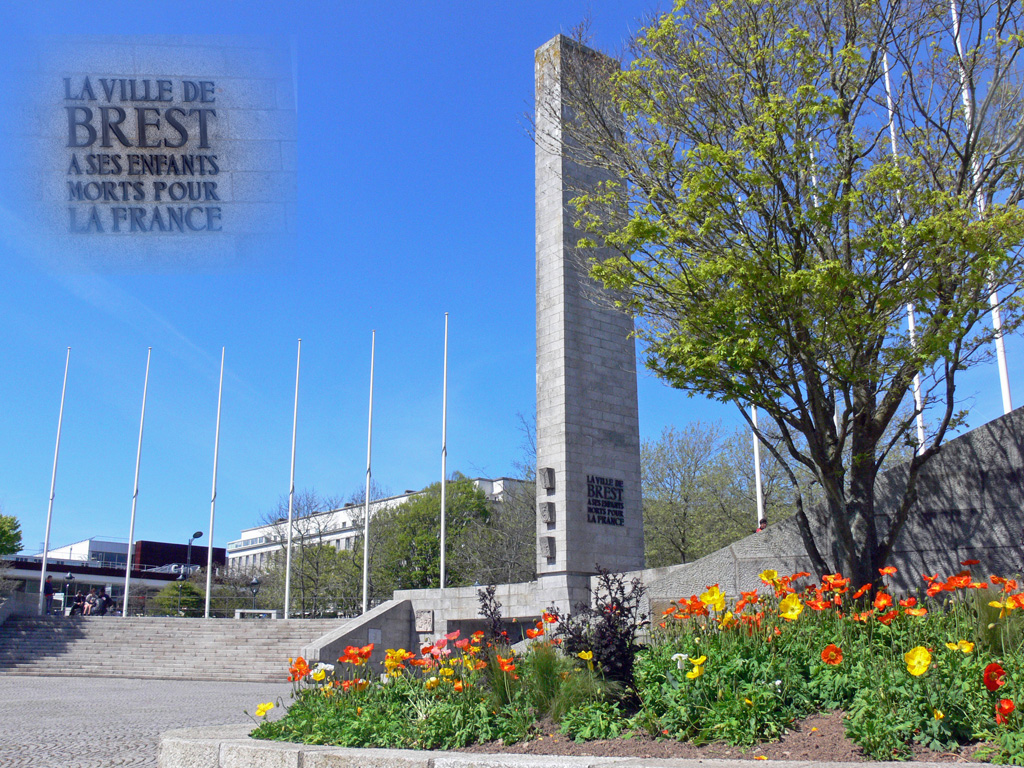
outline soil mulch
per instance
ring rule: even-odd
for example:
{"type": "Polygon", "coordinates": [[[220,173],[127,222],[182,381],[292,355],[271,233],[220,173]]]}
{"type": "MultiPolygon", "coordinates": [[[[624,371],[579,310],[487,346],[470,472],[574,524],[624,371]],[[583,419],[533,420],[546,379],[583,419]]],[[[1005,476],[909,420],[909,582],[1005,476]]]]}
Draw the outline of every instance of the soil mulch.
{"type": "MultiPolygon", "coordinates": [[[[699,746],[667,739],[658,740],[645,735],[612,740],[599,740],[577,743],[559,732],[551,721],[540,723],[542,735],[532,741],[506,746],[497,741],[475,745],[459,751],[475,753],[504,753],[546,755],[702,759],[756,759],[829,762],[863,762],[872,760],[845,735],[842,711],[813,715],[793,725],[780,741],[744,748],[718,744],[699,746]]],[[[913,749],[915,761],[926,762],[975,763],[972,755],[984,745],[978,744],[967,746],[959,752],[936,752],[916,743],[913,749]]]]}

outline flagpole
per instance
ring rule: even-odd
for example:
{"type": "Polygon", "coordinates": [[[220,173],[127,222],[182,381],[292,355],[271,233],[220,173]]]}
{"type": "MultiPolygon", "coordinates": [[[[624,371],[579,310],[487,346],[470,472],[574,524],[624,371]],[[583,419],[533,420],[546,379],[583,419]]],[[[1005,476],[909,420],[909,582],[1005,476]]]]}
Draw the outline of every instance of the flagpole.
{"type": "Polygon", "coordinates": [[[761,521],[765,519],[763,491],[761,470],[760,449],[760,441],[757,432],[758,423],[757,418],[757,407],[752,405],[751,412],[753,431],[754,464],[755,472],[755,482],[757,517],[757,529],[761,530],[761,521]]]}
{"type": "Polygon", "coordinates": [[[446,311],[445,320],[443,379],[443,395],[442,414],[441,489],[440,538],[440,588],[444,589],[446,585],[446,466],[447,452],[446,443],[447,407],[448,350],[448,315],[446,311]]]}
{"type": "Polygon", "coordinates": [[[131,570],[133,556],[134,530],[139,482],[139,478],[143,432],[152,346],[147,352],[147,361],[145,375],[138,444],[130,523],[126,564],[125,584],[123,600],[122,617],[128,617],[128,608],[131,570]]]}
{"type": "Polygon", "coordinates": [[[47,515],[42,557],[40,581],[38,610],[39,614],[43,614],[45,609],[45,581],[47,574],[47,566],[53,504],[55,496],[55,484],[63,415],[71,349],[69,345],[67,349],[66,363],[63,381],[56,442],[47,515]]]}
{"type": "Polygon", "coordinates": [[[366,481],[364,504],[364,530],[363,553],[362,613],[365,614],[368,610],[369,535],[370,525],[371,458],[372,432],[373,398],[374,361],[375,351],[375,329],[371,334],[371,352],[369,408],[366,481]]]}
{"type": "Polygon", "coordinates": [[[222,352],[219,381],[217,414],[215,434],[215,440],[211,502],[208,547],[206,593],[204,618],[210,618],[213,564],[213,548],[215,504],[217,492],[217,477],[219,446],[219,435],[220,427],[225,351],[225,347],[222,346],[222,352]]]}
{"type": "MultiPolygon", "coordinates": [[[[991,290],[989,298],[993,327],[995,332],[994,337],[1004,414],[1012,412],[1012,405],[1005,348],[1003,339],[999,298],[995,290],[991,290]]],[[[956,0],[950,0],[950,4],[955,43],[958,57],[958,68],[965,121],[969,137],[972,129],[973,117],[973,107],[970,94],[967,89],[966,74],[963,64],[964,56],[960,34],[960,20],[956,0]]],[[[974,194],[974,201],[982,218],[985,214],[985,196],[974,194]]],[[[977,160],[972,158],[971,166],[972,184],[977,185],[979,172],[977,160]]]]}
{"type": "Polygon", "coordinates": [[[299,386],[299,373],[301,354],[301,337],[298,342],[293,420],[293,428],[291,452],[290,488],[289,493],[287,543],[284,604],[284,617],[287,621],[290,617],[290,593],[293,526],[294,493],[295,489],[295,463],[297,424],[297,417],[299,386]]]}
{"type": "MultiPolygon", "coordinates": [[[[890,73],[887,53],[883,52],[884,79],[886,91],[891,151],[895,163],[898,158],[894,112],[894,104],[891,93],[891,86],[890,73]]],[[[922,454],[925,449],[925,434],[920,372],[915,372],[913,380],[913,395],[915,406],[918,443],[917,453],[922,454]]],[[[913,303],[908,303],[907,308],[909,337],[912,348],[916,348],[915,325],[915,315],[913,303]]],[[[906,223],[902,208],[902,194],[898,189],[896,194],[900,207],[901,227],[906,223]]],[[[904,260],[904,276],[907,272],[908,264],[904,260]]],[[[901,232],[901,243],[904,237],[901,232]]]]}

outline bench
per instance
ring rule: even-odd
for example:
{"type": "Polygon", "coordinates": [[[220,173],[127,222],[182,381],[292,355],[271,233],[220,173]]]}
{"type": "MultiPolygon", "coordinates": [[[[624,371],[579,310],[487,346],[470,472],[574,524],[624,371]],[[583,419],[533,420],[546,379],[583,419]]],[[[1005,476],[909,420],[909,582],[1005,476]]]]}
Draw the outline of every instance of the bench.
{"type": "Polygon", "coordinates": [[[236,609],[234,619],[241,619],[247,617],[278,619],[280,618],[278,609],[236,609]]]}

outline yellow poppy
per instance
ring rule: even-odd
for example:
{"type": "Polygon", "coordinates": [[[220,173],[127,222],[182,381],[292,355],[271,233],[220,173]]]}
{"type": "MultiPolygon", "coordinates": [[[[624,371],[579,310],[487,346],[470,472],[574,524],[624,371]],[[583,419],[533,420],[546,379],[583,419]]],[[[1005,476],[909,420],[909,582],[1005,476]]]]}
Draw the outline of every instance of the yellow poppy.
{"type": "Polygon", "coordinates": [[[907,666],[908,673],[914,676],[921,676],[927,671],[932,659],[930,652],[922,646],[917,646],[903,656],[907,666]]]}
{"type": "Polygon", "coordinates": [[[794,621],[798,619],[803,610],[803,605],[796,594],[790,594],[779,603],[779,613],[780,617],[788,621],[794,621]]]}
{"type": "Polygon", "coordinates": [[[723,611],[725,606],[725,595],[720,591],[718,583],[707,589],[700,597],[701,602],[719,612],[723,611]]]}

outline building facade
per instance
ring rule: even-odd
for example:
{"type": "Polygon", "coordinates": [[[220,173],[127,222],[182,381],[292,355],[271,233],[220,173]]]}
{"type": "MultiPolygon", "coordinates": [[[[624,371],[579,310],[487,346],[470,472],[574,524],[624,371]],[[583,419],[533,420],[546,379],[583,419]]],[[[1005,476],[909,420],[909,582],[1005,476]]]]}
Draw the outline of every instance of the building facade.
{"type": "MultiPolygon", "coordinates": [[[[340,551],[353,549],[357,539],[363,534],[363,517],[365,506],[363,502],[350,502],[342,507],[318,512],[299,518],[293,517],[292,544],[300,539],[330,546],[340,551]]],[[[284,549],[287,541],[287,518],[281,518],[275,521],[241,531],[238,539],[228,542],[226,549],[229,570],[246,573],[258,573],[267,569],[273,557],[284,549]]],[[[507,494],[523,486],[523,481],[510,478],[473,478],[474,485],[484,492],[490,502],[501,503],[507,494]]],[[[370,506],[371,519],[378,512],[400,505],[425,491],[405,491],[404,493],[371,501],[370,506]]]]}

